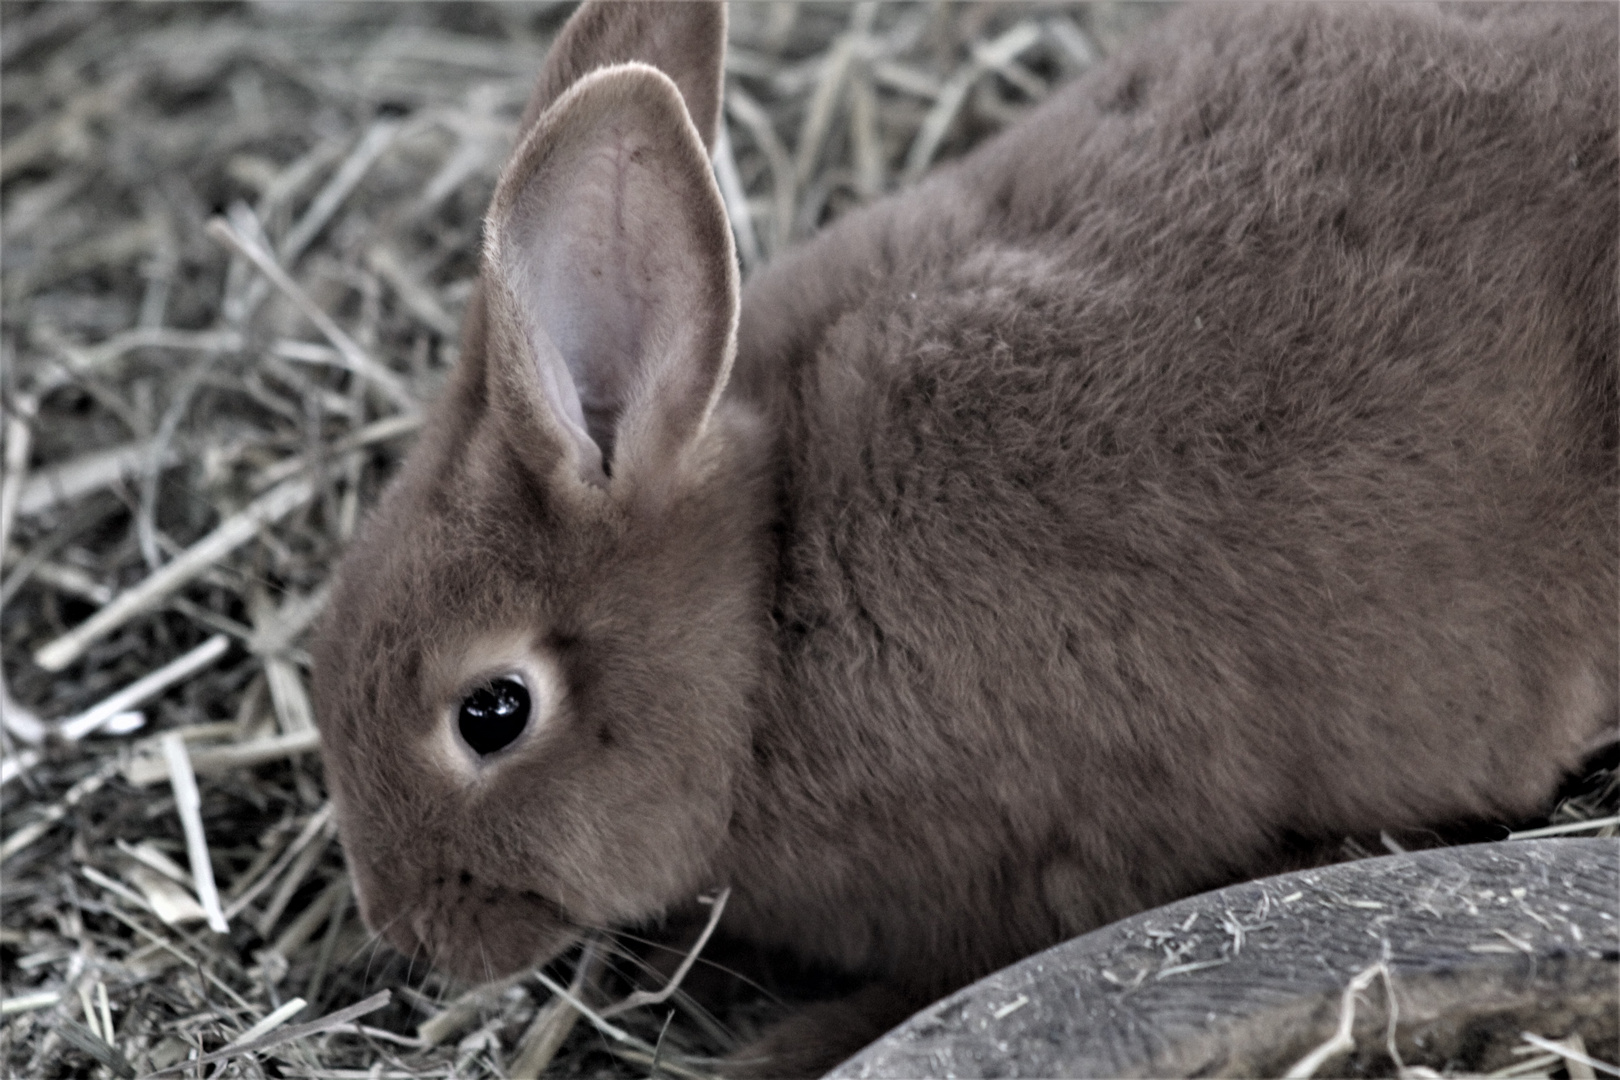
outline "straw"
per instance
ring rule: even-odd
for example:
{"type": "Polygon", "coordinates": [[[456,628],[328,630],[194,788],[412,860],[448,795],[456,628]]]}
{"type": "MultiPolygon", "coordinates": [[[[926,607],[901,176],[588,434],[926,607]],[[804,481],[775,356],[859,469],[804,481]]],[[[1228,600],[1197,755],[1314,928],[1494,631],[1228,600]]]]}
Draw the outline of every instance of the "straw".
{"type": "Polygon", "coordinates": [[[200,813],[201,800],[183,739],[176,732],[164,735],[162,741],[178,812],[184,829],[192,876],[210,928],[217,933],[227,933],[229,928],[223,913],[214,880],[205,832],[200,813]]]}
{"type": "Polygon", "coordinates": [[[216,634],[200,645],[100,702],[89,710],[61,723],[59,733],[65,740],[74,741],[91,734],[115,716],[134,708],[212,663],[227,652],[230,640],[224,635],[216,634]]]}

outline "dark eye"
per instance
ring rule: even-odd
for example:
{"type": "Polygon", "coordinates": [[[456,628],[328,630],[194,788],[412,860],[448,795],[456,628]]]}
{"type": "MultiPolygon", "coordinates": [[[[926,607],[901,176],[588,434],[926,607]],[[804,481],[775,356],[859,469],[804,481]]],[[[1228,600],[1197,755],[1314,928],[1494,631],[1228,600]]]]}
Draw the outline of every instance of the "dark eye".
{"type": "Polygon", "coordinates": [[[531,708],[529,692],[517,679],[499,678],[469,694],[461,702],[459,717],[459,729],[466,742],[481,755],[491,754],[507,746],[517,738],[527,723],[531,708]]]}

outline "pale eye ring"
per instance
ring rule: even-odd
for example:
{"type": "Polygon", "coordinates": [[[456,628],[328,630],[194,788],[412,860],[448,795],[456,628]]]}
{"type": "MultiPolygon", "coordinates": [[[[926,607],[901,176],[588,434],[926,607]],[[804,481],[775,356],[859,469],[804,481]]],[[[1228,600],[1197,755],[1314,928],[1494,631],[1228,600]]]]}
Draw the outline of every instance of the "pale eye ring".
{"type": "Polygon", "coordinates": [[[530,693],[521,679],[511,676],[501,676],[468,693],[461,701],[458,716],[458,727],[462,737],[471,748],[481,756],[487,756],[503,749],[515,741],[526,727],[532,710],[530,693]]]}

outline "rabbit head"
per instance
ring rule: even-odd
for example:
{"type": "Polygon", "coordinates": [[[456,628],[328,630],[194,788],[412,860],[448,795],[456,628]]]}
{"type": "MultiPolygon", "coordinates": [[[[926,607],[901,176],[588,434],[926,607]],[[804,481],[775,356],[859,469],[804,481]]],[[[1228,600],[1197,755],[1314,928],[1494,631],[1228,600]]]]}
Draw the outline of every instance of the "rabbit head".
{"type": "Polygon", "coordinates": [[[735,348],[738,289],[729,225],[707,161],[717,121],[724,15],[718,4],[584,7],[555,44],[486,218],[479,288],[470,302],[459,366],[406,465],[346,557],[319,645],[315,687],[327,773],[364,920],[397,947],[469,978],[492,977],[547,958],[587,927],[647,918],[698,889],[729,819],[736,764],[750,752],[745,715],[760,656],[765,540],[758,426],[740,406],[718,404],[735,348]]]}

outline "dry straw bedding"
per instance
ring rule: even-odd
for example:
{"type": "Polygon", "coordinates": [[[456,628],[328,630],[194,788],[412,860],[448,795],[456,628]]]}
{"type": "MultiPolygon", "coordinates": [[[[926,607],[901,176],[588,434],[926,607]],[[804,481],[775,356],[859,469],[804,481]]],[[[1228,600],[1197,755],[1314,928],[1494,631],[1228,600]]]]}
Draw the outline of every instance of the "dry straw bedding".
{"type": "MultiPolygon", "coordinates": [[[[681,994],[613,1017],[620,1038],[587,1025],[535,975],[465,998],[420,965],[377,948],[356,917],[321,779],[308,696],[307,629],[321,610],[331,563],[409,444],[421,411],[456,359],[458,316],[472,283],[481,217],[535,71],[569,4],[6,4],[0,5],[0,328],[5,444],[0,516],[5,690],[0,1070],[17,1076],[119,1075],[392,1077],[531,1075],[548,1060],[555,1075],[689,1074],[773,1012],[768,993],[714,1018],[681,994]]],[[[848,208],[892,190],[1004,126],[1158,12],[1119,4],[734,4],[720,176],[746,272],[848,208]]],[[[1612,772],[1600,772],[1558,820],[1614,814],[1612,772]]],[[[598,994],[628,993],[634,960],[603,943],[598,994]]]]}

